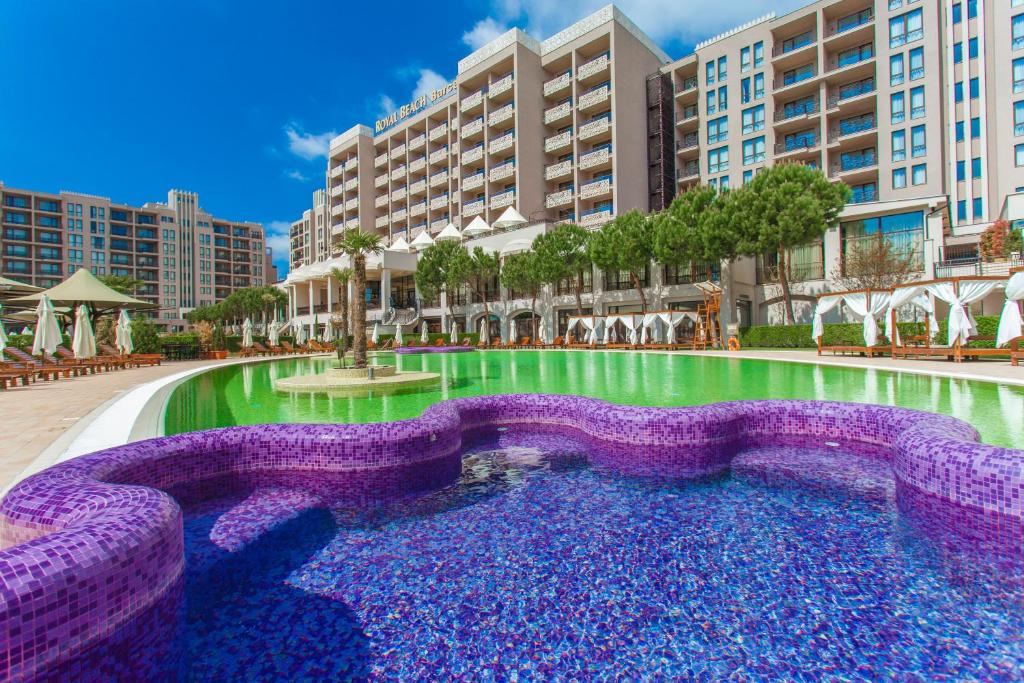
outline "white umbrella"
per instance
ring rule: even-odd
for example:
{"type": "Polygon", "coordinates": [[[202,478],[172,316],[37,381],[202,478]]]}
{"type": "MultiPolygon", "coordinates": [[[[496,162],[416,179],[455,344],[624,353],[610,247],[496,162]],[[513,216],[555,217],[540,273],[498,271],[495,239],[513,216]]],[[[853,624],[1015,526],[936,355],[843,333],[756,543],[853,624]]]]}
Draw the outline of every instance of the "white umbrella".
{"type": "Polygon", "coordinates": [[[126,310],[121,309],[115,331],[115,345],[122,354],[129,355],[133,352],[134,348],[131,333],[131,321],[126,310]]]}
{"type": "Polygon", "coordinates": [[[428,330],[428,324],[424,321],[421,326],[420,342],[425,344],[429,342],[428,330]]]}
{"type": "Polygon", "coordinates": [[[243,321],[242,332],[242,339],[241,346],[244,348],[253,347],[252,328],[252,322],[248,317],[243,321]]]}
{"type": "Polygon", "coordinates": [[[2,357],[2,353],[8,342],[8,338],[4,330],[3,325],[1,320],[0,323],[0,357],[2,357]]]}
{"type": "Polygon", "coordinates": [[[396,344],[400,346],[404,343],[402,332],[402,327],[400,324],[396,324],[396,330],[394,340],[396,344]]]}
{"type": "Polygon", "coordinates": [[[538,337],[542,343],[547,343],[546,321],[544,317],[541,317],[538,323],[538,337]]]}
{"type": "Polygon", "coordinates": [[[672,320],[670,319],[667,329],[666,339],[666,343],[672,345],[676,343],[676,331],[675,326],[672,320]]]}
{"type": "Polygon", "coordinates": [[[280,324],[275,315],[274,319],[271,323],[268,332],[268,341],[271,346],[279,346],[280,328],[280,324]]]}
{"type": "Polygon", "coordinates": [[[96,346],[95,337],[91,326],[89,310],[86,305],[80,304],[76,312],[76,316],[75,329],[72,344],[72,350],[76,358],[84,359],[96,356],[96,346]]]}
{"type": "Polygon", "coordinates": [[[454,344],[458,344],[458,323],[453,320],[450,335],[450,343],[454,344]]]}
{"type": "Polygon", "coordinates": [[[43,293],[36,310],[37,316],[37,327],[34,340],[32,355],[39,355],[45,352],[50,354],[54,353],[57,347],[62,341],[60,329],[55,316],[54,307],[48,296],[43,293]]]}
{"type": "Polygon", "coordinates": [[[461,241],[462,235],[456,227],[450,222],[437,236],[435,239],[436,242],[445,241],[461,241]]]}
{"type": "MultiPolygon", "coordinates": [[[[462,233],[467,237],[476,236],[490,232],[494,229],[486,223],[481,216],[477,215],[470,223],[462,233]]],[[[445,233],[442,230],[442,235],[445,233]]],[[[440,239],[441,235],[437,237],[440,239]]]]}
{"type": "Polygon", "coordinates": [[[411,248],[417,251],[422,251],[434,244],[434,240],[425,229],[420,232],[410,245],[411,248]]]}
{"type": "Polygon", "coordinates": [[[494,228],[502,229],[509,228],[519,227],[527,224],[529,222],[514,208],[509,206],[493,224],[494,228]]]}
{"type": "Polygon", "coordinates": [[[293,327],[295,328],[294,335],[296,345],[302,346],[305,342],[305,326],[301,324],[298,324],[293,327]]]}
{"type": "Polygon", "coordinates": [[[26,336],[34,334],[33,333],[33,332],[29,327],[25,326],[20,333],[22,335],[26,335],[26,336]]]}
{"type": "Polygon", "coordinates": [[[481,319],[480,330],[479,338],[480,342],[485,344],[489,343],[489,326],[487,316],[481,319]]]}
{"type": "Polygon", "coordinates": [[[406,252],[410,251],[410,246],[404,237],[400,237],[389,247],[389,251],[406,252]]]}
{"type": "Polygon", "coordinates": [[[375,322],[374,325],[371,336],[371,340],[375,345],[379,343],[379,323],[375,322]]]}

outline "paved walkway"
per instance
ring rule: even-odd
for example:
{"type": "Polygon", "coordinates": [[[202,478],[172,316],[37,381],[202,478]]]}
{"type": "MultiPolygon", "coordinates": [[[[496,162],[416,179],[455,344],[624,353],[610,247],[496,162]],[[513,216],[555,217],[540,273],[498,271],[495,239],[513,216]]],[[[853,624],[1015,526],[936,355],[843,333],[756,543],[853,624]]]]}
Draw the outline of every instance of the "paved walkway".
{"type": "Polygon", "coordinates": [[[217,364],[223,361],[180,361],[153,367],[135,368],[53,381],[38,381],[26,387],[19,386],[0,391],[0,491],[10,483],[49,446],[75,424],[108,401],[149,381],[190,369],[217,364]]]}

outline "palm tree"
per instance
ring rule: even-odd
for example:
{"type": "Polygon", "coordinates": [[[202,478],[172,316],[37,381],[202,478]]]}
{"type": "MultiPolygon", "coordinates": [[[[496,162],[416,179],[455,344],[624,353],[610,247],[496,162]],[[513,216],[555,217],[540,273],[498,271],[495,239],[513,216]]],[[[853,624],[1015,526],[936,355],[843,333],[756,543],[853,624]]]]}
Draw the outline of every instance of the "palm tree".
{"type": "Polygon", "coordinates": [[[330,270],[329,277],[337,281],[340,285],[340,293],[339,297],[340,313],[339,317],[340,323],[340,338],[337,348],[338,360],[341,361],[347,351],[348,323],[349,310],[348,285],[353,276],[353,271],[352,267],[340,268],[335,267],[330,270]]]}
{"type": "Polygon", "coordinates": [[[380,254],[384,249],[379,236],[354,228],[344,231],[334,244],[338,249],[350,257],[353,273],[352,278],[355,297],[353,304],[353,365],[357,368],[367,367],[366,328],[366,303],[365,298],[366,276],[366,254],[380,254]]]}

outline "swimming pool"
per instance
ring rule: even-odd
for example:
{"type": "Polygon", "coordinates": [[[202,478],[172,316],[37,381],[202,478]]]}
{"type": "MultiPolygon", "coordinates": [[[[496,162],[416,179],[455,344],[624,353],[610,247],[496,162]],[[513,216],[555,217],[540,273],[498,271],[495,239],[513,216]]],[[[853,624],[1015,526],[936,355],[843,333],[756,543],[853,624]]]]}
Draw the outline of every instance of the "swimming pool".
{"type": "Polygon", "coordinates": [[[604,399],[615,403],[650,406],[686,406],[733,400],[788,398],[863,402],[914,408],[957,417],[973,425],[987,443],[1019,447],[1024,441],[1024,387],[903,373],[715,356],[598,352],[560,352],[519,350],[411,356],[380,355],[378,363],[396,363],[400,369],[441,373],[441,386],[356,397],[284,393],[273,390],[273,379],[325,369],[332,358],[303,358],[223,367],[194,376],[175,389],[168,402],[164,422],[166,434],[223,426],[269,423],[331,422],[354,423],[388,421],[419,416],[427,407],[447,398],[526,392],[570,394],[604,399]]]}

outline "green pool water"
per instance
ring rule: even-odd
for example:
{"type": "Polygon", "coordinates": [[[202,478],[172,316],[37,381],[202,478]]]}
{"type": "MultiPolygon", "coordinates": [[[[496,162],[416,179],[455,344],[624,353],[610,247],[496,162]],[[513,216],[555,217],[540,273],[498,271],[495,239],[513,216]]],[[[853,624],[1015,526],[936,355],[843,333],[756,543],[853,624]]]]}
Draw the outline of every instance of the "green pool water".
{"type": "Polygon", "coordinates": [[[325,357],[292,359],[223,367],[197,375],[177,387],[170,397],[165,414],[166,434],[223,426],[280,422],[369,422],[418,417],[427,406],[445,399],[488,394],[535,392],[585,395],[623,404],[679,406],[743,399],[794,398],[878,403],[920,409],[955,416],[975,425],[986,442],[1009,446],[1024,446],[1024,387],[902,373],[774,361],[739,359],[710,354],[705,356],[634,353],[529,351],[525,350],[412,356],[378,355],[377,363],[397,363],[400,370],[420,370],[441,373],[440,386],[355,397],[285,393],[273,390],[273,379],[325,369],[332,360],[325,357]]]}

